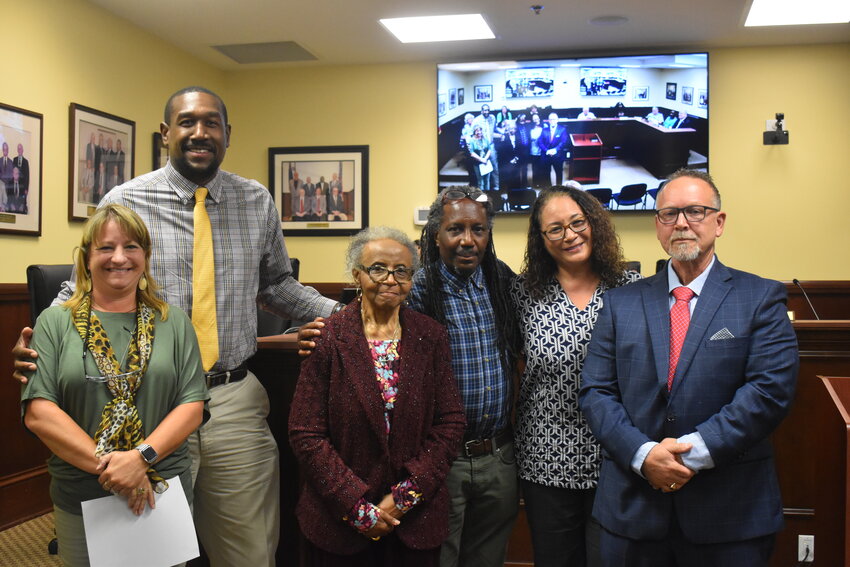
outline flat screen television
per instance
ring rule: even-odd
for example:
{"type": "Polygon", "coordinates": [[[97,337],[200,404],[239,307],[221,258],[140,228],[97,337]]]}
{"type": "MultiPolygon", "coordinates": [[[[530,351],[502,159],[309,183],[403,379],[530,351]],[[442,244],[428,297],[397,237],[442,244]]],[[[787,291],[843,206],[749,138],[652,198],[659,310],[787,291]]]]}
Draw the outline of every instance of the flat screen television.
{"type": "Polygon", "coordinates": [[[438,177],[440,187],[459,184],[477,186],[487,191],[500,213],[526,213],[541,188],[572,180],[578,182],[612,211],[654,211],[657,188],[670,173],[684,166],[707,171],[709,118],[708,54],[701,51],[663,54],[627,55],[510,61],[477,61],[437,64],[438,131],[438,177]],[[475,96],[464,97],[466,90],[475,96]]]}

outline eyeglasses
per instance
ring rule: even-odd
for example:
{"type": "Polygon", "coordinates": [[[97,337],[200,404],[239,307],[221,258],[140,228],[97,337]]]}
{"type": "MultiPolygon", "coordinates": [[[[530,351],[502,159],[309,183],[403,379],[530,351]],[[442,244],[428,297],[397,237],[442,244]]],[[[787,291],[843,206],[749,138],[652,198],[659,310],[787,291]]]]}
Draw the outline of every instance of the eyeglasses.
{"type": "Polygon", "coordinates": [[[674,224],[678,219],[680,214],[683,213],[687,221],[692,222],[699,222],[703,220],[709,212],[719,212],[718,208],[699,205],[693,205],[681,208],[673,207],[669,207],[660,209],[656,212],[656,216],[661,224],[674,224]]]}
{"type": "Polygon", "coordinates": [[[403,266],[392,270],[380,265],[364,266],[359,264],[358,269],[365,271],[374,283],[381,283],[387,280],[390,275],[393,275],[396,282],[408,282],[412,279],[414,272],[413,268],[403,266]]]}
{"type": "Polygon", "coordinates": [[[555,241],[563,239],[566,235],[566,229],[570,228],[576,235],[584,231],[589,227],[589,223],[586,218],[579,218],[566,225],[560,225],[554,226],[542,232],[547,239],[551,241],[555,241]]]}
{"type": "Polygon", "coordinates": [[[111,380],[122,382],[130,381],[134,377],[139,377],[143,374],[140,368],[132,371],[112,376],[113,377],[105,376],[93,376],[85,374],[86,381],[96,383],[106,383],[111,380]]]}
{"type": "Polygon", "coordinates": [[[488,201],[488,197],[480,189],[474,188],[459,188],[446,191],[442,198],[442,204],[446,204],[448,202],[468,198],[474,202],[485,203],[488,201]]]}

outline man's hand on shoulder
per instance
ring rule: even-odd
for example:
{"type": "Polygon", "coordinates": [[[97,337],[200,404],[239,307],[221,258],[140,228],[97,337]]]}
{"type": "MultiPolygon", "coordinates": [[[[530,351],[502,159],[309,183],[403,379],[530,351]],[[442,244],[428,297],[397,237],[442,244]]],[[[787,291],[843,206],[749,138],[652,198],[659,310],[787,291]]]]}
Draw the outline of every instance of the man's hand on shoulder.
{"type": "Polygon", "coordinates": [[[682,464],[681,454],[691,450],[692,445],[688,443],[680,443],[674,438],[666,438],[651,449],[644,462],[641,471],[653,488],[662,490],[664,492],[673,492],[680,489],[694,476],[695,472],[682,464]]]}
{"type": "Polygon", "coordinates": [[[298,351],[299,356],[306,357],[310,355],[316,346],[315,340],[321,336],[321,329],[325,326],[323,322],[325,318],[317,317],[314,321],[307,323],[299,328],[297,338],[299,350],[298,351]]]}
{"type": "Polygon", "coordinates": [[[26,327],[22,330],[18,340],[11,351],[14,361],[13,378],[25,385],[28,381],[24,373],[26,371],[34,371],[37,367],[32,361],[36,359],[38,355],[37,352],[29,348],[30,342],[32,337],[33,331],[30,327],[26,327]]]}

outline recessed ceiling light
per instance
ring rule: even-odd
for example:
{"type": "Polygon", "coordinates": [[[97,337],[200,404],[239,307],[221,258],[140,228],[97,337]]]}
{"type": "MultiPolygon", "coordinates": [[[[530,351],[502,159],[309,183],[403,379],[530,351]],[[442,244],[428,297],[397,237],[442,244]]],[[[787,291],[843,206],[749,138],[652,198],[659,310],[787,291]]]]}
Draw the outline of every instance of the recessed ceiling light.
{"type": "Polygon", "coordinates": [[[403,43],[453,41],[483,39],[493,39],[495,36],[485,21],[481,14],[466,14],[462,15],[431,16],[417,17],[391,18],[378,20],[403,43]]]}
{"type": "Polygon", "coordinates": [[[804,3],[797,0],[753,0],[750,10],[745,23],[746,27],[767,26],[843,23],[850,22],[850,3],[846,0],[808,0],[804,3]]]}
{"type": "Polygon", "coordinates": [[[624,24],[628,22],[628,18],[623,16],[611,15],[606,16],[600,16],[590,19],[589,21],[592,25],[603,26],[613,26],[620,25],[624,24]]]}

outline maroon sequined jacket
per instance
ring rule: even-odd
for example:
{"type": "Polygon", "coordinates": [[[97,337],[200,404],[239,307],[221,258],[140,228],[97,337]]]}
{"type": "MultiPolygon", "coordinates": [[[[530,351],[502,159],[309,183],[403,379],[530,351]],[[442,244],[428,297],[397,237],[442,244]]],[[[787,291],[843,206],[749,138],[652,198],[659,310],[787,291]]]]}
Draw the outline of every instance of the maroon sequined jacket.
{"type": "Polygon", "coordinates": [[[430,549],[440,545],[448,533],[448,497],[445,480],[452,461],[457,456],[465,425],[462,404],[454,382],[447,333],[444,327],[426,316],[402,307],[400,314],[402,333],[400,347],[398,395],[393,412],[391,433],[387,436],[384,419],[384,408],[372,358],[362,327],[359,302],[353,303],[327,320],[315,350],[302,364],[289,418],[289,438],[305,481],[296,512],[302,532],[316,546],[336,554],[353,554],[366,548],[371,541],[342,520],[362,497],[376,505],[395,483],[412,476],[423,495],[422,501],[404,516],[395,532],[406,546],[416,549],[430,549]]]}

